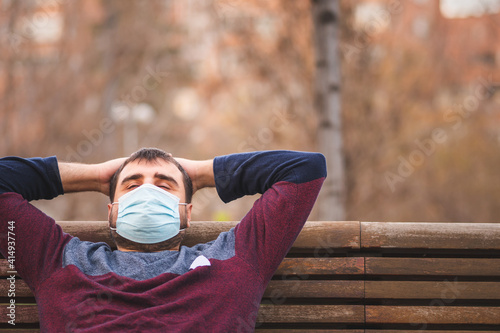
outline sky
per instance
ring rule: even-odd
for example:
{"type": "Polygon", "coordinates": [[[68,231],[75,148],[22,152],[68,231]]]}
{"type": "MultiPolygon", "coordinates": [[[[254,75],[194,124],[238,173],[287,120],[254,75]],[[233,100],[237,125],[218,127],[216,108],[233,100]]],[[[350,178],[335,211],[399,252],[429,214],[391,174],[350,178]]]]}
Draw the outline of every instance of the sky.
{"type": "Polygon", "coordinates": [[[500,12],[500,0],[440,0],[440,8],[442,13],[445,17],[452,18],[461,18],[473,16],[480,16],[485,14],[496,13],[500,12]]]}

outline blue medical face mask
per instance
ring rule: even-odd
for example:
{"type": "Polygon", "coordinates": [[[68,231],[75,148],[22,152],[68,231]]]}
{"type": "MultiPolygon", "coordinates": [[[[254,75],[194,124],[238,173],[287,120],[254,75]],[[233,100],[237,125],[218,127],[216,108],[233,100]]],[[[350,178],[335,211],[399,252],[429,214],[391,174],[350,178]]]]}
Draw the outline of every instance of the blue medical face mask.
{"type": "Polygon", "coordinates": [[[180,224],[179,205],[188,205],[185,203],[179,203],[180,199],[176,196],[151,184],[144,184],[118,198],[118,201],[111,204],[118,204],[118,213],[116,223],[116,228],[109,227],[121,236],[138,243],[151,244],[161,242],[169,239],[177,235],[180,230],[180,224]]]}

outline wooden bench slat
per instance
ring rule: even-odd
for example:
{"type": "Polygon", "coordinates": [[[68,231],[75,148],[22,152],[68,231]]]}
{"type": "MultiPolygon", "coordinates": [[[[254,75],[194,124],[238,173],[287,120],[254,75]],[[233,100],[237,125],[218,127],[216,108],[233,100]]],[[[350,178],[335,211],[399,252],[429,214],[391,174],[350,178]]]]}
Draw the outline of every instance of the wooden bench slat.
{"type": "Polygon", "coordinates": [[[297,238],[296,242],[292,245],[292,252],[303,249],[308,249],[316,251],[324,250],[331,254],[334,253],[335,249],[360,249],[360,222],[354,221],[323,222],[318,221],[316,222],[307,222],[297,238]]]}
{"type": "Polygon", "coordinates": [[[364,323],[364,305],[285,305],[261,304],[258,317],[258,322],[263,323],[364,323]]]}
{"type": "MultiPolygon", "coordinates": [[[[364,320],[364,310],[363,305],[284,305],[262,304],[259,310],[258,323],[281,323],[285,322],[302,323],[362,323],[364,320]]],[[[16,316],[15,323],[38,323],[38,314],[36,305],[26,305],[16,304],[16,316]]],[[[0,304],[0,316],[6,319],[7,311],[7,304],[0,304]]]]}
{"type": "MultiPolygon", "coordinates": [[[[470,258],[395,258],[369,257],[365,258],[361,257],[335,258],[285,258],[274,275],[363,275],[366,267],[366,275],[423,275],[436,276],[440,275],[449,276],[500,276],[500,259],[470,258]]],[[[4,259],[0,259],[0,277],[8,277],[8,262],[4,259]]]]}
{"type": "Polygon", "coordinates": [[[404,249],[437,249],[500,250],[500,224],[488,223],[415,223],[389,222],[385,223],[369,222],[361,222],[361,248],[382,248],[389,249],[393,248],[404,249]]]}
{"type": "MultiPolygon", "coordinates": [[[[360,245],[359,222],[355,221],[343,221],[334,223],[328,222],[307,222],[301,232],[293,246],[291,251],[317,251],[333,249],[359,249],[360,245]]],[[[97,242],[105,242],[114,247],[113,241],[109,238],[109,230],[107,221],[59,221],[58,223],[65,232],[80,238],[81,240],[97,242]]],[[[187,229],[183,244],[187,246],[193,246],[200,243],[205,243],[215,239],[221,232],[228,231],[238,223],[236,222],[212,222],[214,221],[202,222],[191,222],[191,227],[187,229]]]]}
{"type": "MultiPolygon", "coordinates": [[[[0,260],[0,277],[8,277],[13,275],[6,272],[10,271],[9,264],[7,261],[8,260],[3,258],[1,259],[0,260]]],[[[19,274],[14,274],[18,277],[19,277],[19,274]]],[[[1,258],[1,254],[0,256],[1,258]]]]}
{"type": "Polygon", "coordinates": [[[280,265],[275,274],[276,275],[362,275],[364,272],[364,257],[340,257],[338,258],[285,258],[280,265]]]}
{"type": "Polygon", "coordinates": [[[413,323],[417,329],[418,324],[490,324],[500,325],[500,307],[495,307],[437,306],[386,306],[366,305],[366,324],[390,324],[413,323]]]}
{"type": "Polygon", "coordinates": [[[264,294],[264,297],[275,299],[279,302],[284,300],[287,298],[353,298],[362,299],[364,296],[364,281],[324,281],[314,280],[310,281],[304,280],[287,281],[271,280],[264,294]]]}
{"type": "MultiPolygon", "coordinates": [[[[500,244],[497,240],[500,236],[500,224],[490,223],[415,223],[387,222],[383,223],[373,222],[339,221],[341,222],[307,222],[293,247],[305,249],[339,249],[343,248],[356,249],[362,248],[439,249],[459,249],[500,250],[500,244]]],[[[96,241],[103,241],[112,244],[107,226],[107,221],[58,221],[64,231],[78,237],[83,240],[96,241]]],[[[191,227],[187,231],[184,244],[190,246],[215,239],[220,232],[226,231],[235,226],[238,222],[191,222],[191,227]]]]}
{"type": "MultiPolygon", "coordinates": [[[[337,258],[333,257],[334,258],[285,258],[280,265],[275,274],[275,276],[287,276],[298,275],[302,276],[317,275],[361,275],[364,273],[365,259],[362,257],[341,257],[337,258]]],[[[0,277],[7,277],[11,275],[6,273],[9,270],[8,265],[9,265],[6,259],[0,259],[0,277]]],[[[17,273],[16,276],[20,276],[17,273]]]]}
{"type": "Polygon", "coordinates": [[[449,300],[462,299],[492,299],[500,300],[500,282],[460,282],[447,280],[435,282],[424,281],[365,281],[365,297],[369,299],[445,299],[449,300]]]}
{"type": "Polygon", "coordinates": [[[456,276],[500,276],[500,259],[470,258],[378,258],[365,258],[366,266],[366,274],[371,275],[404,275],[408,276],[415,275],[426,275],[433,276],[437,275],[456,276]]]}
{"type": "Polygon", "coordinates": [[[347,330],[349,329],[341,330],[319,330],[303,329],[305,330],[297,329],[275,329],[257,328],[254,333],[365,333],[365,330],[347,330]]]}
{"type": "MultiPolygon", "coordinates": [[[[288,280],[284,281],[276,280],[272,280],[269,284],[264,294],[264,297],[280,299],[285,298],[362,298],[364,294],[364,281],[337,281],[305,280],[288,280]]],[[[34,297],[30,289],[23,280],[16,280],[16,297],[34,297]]],[[[7,296],[10,284],[9,280],[3,279],[0,282],[0,295],[7,296]]]]}
{"type": "MultiPolygon", "coordinates": [[[[18,279],[16,279],[15,284],[15,293],[16,297],[34,297],[30,289],[26,283],[22,280],[18,279]]],[[[10,287],[10,281],[6,279],[1,279],[0,282],[0,297],[8,297],[8,295],[10,287]]]]}
{"type": "MultiPolygon", "coordinates": [[[[39,321],[37,306],[36,304],[23,304],[15,303],[15,324],[26,323],[38,323],[39,321]]],[[[9,314],[9,309],[6,307],[10,305],[6,303],[0,303],[0,323],[7,323],[10,318],[6,316],[9,314]]]]}
{"type": "Polygon", "coordinates": [[[366,333],[419,333],[423,331],[427,333],[465,333],[494,332],[498,333],[498,330],[485,330],[481,329],[481,331],[473,330],[475,331],[469,330],[426,330],[428,329],[423,330],[416,326],[416,329],[412,330],[389,330],[371,329],[367,329],[363,332],[366,333]]]}
{"type": "MultiPolygon", "coordinates": [[[[430,324],[490,324],[500,325],[500,307],[467,307],[445,306],[376,306],[366,305],[366,324],[393,323],[406,324],[410,323],[417,324],[421,323],[430,324]]],[[[364,319],[363,305],[282,305],[262,304],[259,311],[259,322],[268,323],[281,323],[285,322],[304,323],[316,322],[321,323],[362,323],[364,319]]],[[[38,312],[35,304],[31,305],[16,304],[16,323],[38,323],[38,312]]],[[[7,319],[7,304],[0,304],[0,317],[7,319]]],[[[2,323],[8,320],[3,318],[2,323]]]]}

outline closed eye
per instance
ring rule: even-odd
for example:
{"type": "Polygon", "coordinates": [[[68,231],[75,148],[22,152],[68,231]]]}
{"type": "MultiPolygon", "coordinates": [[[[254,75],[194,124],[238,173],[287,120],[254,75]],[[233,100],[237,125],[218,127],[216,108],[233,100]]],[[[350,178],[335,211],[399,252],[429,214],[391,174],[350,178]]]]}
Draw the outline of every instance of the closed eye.
{"type": "Polygon", "coordinates": [[[170,192],[172,190],[172,186],[169,184],[157,184],[159,185],[155,185],[159,188],[166,191],[170,192]]]}

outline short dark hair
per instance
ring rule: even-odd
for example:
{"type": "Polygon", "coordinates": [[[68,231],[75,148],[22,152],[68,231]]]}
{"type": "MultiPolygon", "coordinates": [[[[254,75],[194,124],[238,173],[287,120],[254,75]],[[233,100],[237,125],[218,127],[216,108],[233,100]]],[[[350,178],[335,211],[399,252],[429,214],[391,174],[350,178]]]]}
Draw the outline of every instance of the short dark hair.
{"type": "Polygon", "coordinates": [[[111,202],[114,202],[117,184],[119,176],[126,165],[132,162],[137,161],[142,161],[153,162],[157,160],[163,160],[170,163],[174,164],[179,170],[182,173],[185,191],[186,202],[189,203],[191,202],[193,194],[193,187],[191,179],[187,173],[184,169],[171,155],[160,149],[156,148],[142,148],[131,155],[118,169],[111,178],[110,183],[110,198],[111,202]]]}

